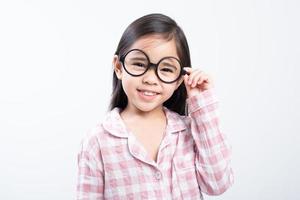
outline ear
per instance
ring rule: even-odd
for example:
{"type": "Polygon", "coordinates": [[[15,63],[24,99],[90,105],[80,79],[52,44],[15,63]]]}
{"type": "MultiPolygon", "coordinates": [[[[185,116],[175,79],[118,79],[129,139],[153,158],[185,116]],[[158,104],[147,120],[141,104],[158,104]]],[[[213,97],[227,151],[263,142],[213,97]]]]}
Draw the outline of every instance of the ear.
{"type": "Polygon", "coordinates": [[[112,64],[117,77],[117,78],[121,80],[122,76],[122,65],[120,61],[119,62],[119,57],[116,55],[114,55],[112,64]]]}

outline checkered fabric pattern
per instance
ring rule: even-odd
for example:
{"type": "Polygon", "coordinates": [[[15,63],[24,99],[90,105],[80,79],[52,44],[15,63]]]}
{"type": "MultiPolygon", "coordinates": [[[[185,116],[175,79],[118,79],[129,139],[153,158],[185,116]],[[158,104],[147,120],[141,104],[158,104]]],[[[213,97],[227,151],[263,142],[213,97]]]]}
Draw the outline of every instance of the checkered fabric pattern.
{"type": "Polygon", "coordinates": [[[144,147],[139,143],[135,137],[126,127],[120,116],[120,109],[116,108],[109,112],[105,120],[89,131],[89,134],[83,139],[78,156],[78,174],[77,199],[87,200],[96,199],[111,199],[115,200],[132,199],[186,199],[198,199],[202,198],[202,192],[211,195],[219,195],[226,191],[233,183],[233,174],[230,164],[231,148],[226,139],[225,135],[220,129],[218,113],[218,103],[213,89],[209,89],[196,96],[187,99],[189,113],[188,116],[181,116],[163,107],[167,118],[167,125],[165,135],[160,145],[157,160],[156,162],[148,155],[144,147]]]}

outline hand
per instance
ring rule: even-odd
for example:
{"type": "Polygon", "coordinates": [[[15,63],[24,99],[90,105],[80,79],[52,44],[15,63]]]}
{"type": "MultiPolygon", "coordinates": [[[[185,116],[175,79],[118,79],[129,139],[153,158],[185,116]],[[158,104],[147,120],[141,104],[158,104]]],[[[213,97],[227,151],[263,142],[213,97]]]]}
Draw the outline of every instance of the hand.
{"type": "Polygon", "coordinates": [[[206,90],[214,87],[212,77],[199,69],[194,69],[189,67],[185,67],[184,70],[188,73],[184,75],[184,81],[186,88],[188,96],[189,97],[195,96],[196,95],[206,90]]]}

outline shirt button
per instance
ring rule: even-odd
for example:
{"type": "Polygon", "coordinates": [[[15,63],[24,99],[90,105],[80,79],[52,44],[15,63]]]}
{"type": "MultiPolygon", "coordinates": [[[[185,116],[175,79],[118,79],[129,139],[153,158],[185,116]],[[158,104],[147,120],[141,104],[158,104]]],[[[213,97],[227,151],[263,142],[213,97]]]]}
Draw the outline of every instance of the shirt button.
{"type": "Polygon", "coordinates": [[[159,180],[163,177],[162,176],[161,172],[157,171],[155,174],[155,178],[158,180],[159,180]]]}

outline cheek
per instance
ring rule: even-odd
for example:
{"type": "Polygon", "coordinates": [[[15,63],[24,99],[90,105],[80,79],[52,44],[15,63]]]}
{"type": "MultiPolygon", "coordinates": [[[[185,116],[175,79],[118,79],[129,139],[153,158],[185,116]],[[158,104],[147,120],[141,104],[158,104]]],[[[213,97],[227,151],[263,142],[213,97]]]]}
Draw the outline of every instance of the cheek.
{"type": "Polygon", "coordinates": [[[135,84],[135,80],[132,79],[132,77],[123,76],[122,79],[122,86],[124,91],[127,96],[131,93],[132,93],[133,89],[134,91],[135,89],[136,88],[134,82],[135,84]]]}
{"type": "Polygon", "coordinates": [[[123,80],[122,81],[122,86],[124,91],[127,96],[128,96],[128,95],[130,91],[130,87],[128,86],[131,84],[127,84],[129,83],[123,80]]]}
{"type": "Polygon", "coordinates": [[[173,94],[176,89],[176,86],[172,84],[173,85],[170,85],[166,87],[165,86],[166,96],[168,96],[169,99],[173,94]]]}

